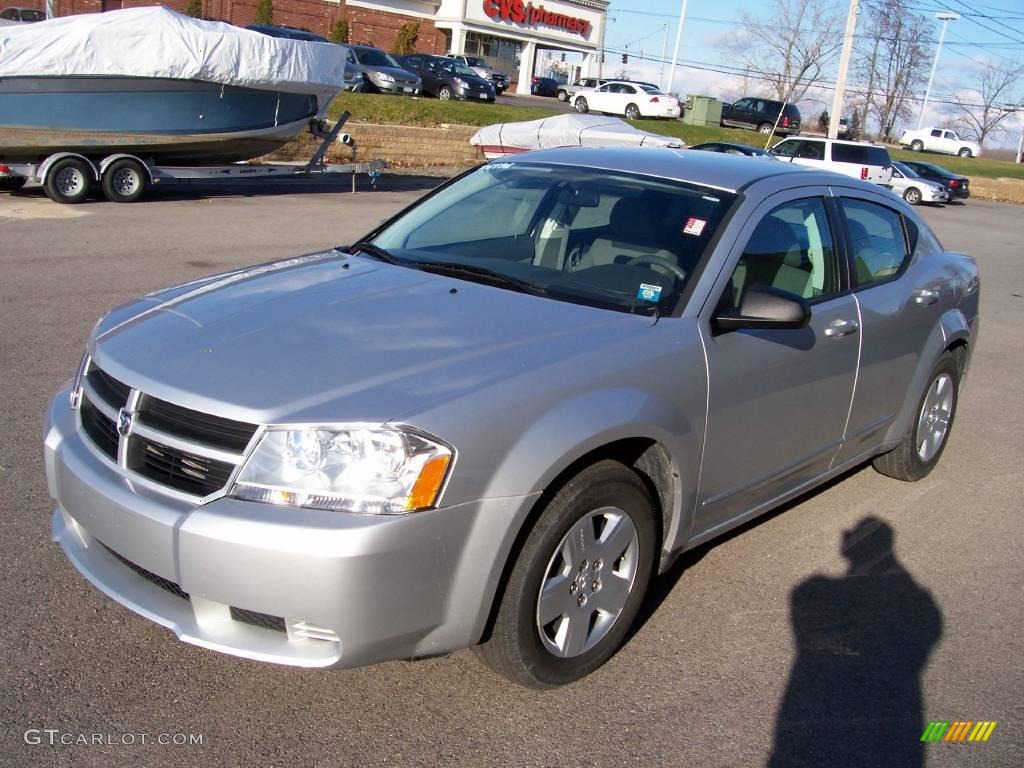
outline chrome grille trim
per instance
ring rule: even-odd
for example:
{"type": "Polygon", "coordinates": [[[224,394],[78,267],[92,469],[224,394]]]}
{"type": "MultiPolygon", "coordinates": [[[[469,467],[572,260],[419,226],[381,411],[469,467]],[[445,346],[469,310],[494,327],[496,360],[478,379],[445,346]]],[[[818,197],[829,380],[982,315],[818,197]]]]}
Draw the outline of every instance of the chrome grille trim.
{"type": "MultiPolygon", "coordinates": [[[[121,409],[132,415],[132,423],[127,435],[118,434],[117,457],[113,459],[85,428],[80,407],[78,418],[79,432],[96,455],[117,466],[128,481],[197,504],[207,503],[225,495],[231,486],[245,459],[255,446],[264,431],[262,426],[234,422],[240,426],[253,428],[244,451],[239,452],[183,437],[142,422],[139,414],[149,396],[111,377],[91,362],[87,374],[83,377],[82,400],[108,420],[117,428],[121,409]],[[127,401],[119,408],[114,406],[112,393],[128,391],[127,401]],[[145,461],[145,453],[149,449],[155,460],[145,461]],[[198,487],[187,488],[191,482],[198,487]],[[100,380],[102,387],[95,385],[100,380]]],[[[192,417],[209,415],[167,402],[168,410],[180,409],[189,413],[192,417]]],[[[211,423],[227,421],[210,414],[211,423]]]]}

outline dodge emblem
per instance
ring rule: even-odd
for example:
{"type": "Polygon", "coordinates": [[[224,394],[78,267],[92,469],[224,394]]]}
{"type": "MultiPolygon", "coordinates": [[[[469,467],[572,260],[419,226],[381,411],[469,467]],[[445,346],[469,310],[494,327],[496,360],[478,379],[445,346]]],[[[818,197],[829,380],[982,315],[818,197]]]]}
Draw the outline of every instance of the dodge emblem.
{"type": "Polygon", "coordinates": [[[126,438],[130,433],[134,423],[135,413],[127,408],[121,408],[118,414],[117,427],[118,434],[126,438]]]}

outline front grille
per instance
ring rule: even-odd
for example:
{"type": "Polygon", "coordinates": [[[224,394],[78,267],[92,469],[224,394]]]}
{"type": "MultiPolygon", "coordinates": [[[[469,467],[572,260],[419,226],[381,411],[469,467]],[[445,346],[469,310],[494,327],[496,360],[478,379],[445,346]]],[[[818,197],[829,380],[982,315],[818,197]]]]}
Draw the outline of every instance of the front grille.
{"type": "Polygon", "coordinates": [[[154,481],[188,493],[203,496],[213,493],[226,485],[235,465],[183,451],[135,435],[130,441],[128,468],[154,481]]]}
{"type": "Polygon", "coordinates": [[[239,452],[244,450],[257,428],[253,425],[203,413],[147,396],[143,400],[139,413],[139,422],[170,434],[228,450],[239,452]]]}
{"type": "Polygon", "coordinates": [[[229,454],[241,454],[257,431],[257,426],[197,411],[136,392],[98,367],[91,365],[86,375],[88,386],[83,394],[80,410],[82,430],[92,443],[114,461],[118,461],[120,442],[125,441],[126,469],[159,484],[196,496],[209,496],[225,487],[237,465],[229,454]],[[133,429],[126,438],[118,434],[117,412],[130,405],[138,410],[135,416],[140,430],[133,429]],[[146,435],[137,434],[145,427],[146,435]]]}
{"type": "Polygon", "coordinates": [[[117,560],[148,581],[176,596],[183,599],[189,599],[189,595],[176,583],[168,579],[162,577],[138,565],[124,557],[103,543],[104,548],[114,556],[117,560]]]}
{"type": "Polygon", "coordinates": [[[119,437],[115,424],[88,400],[83,398],[81,405],[81,417],[83,430],[100,450],[116,462],[118,454],[119,437]]]}
{"type": "Polygon", "coordinates": [[[286,632],[285,618],[230,606],[230,615],[234,620],[255,626],[281,632],[286,632]]]}
{"type": "Polygon", "coordinates": [[[130,392],[130,387],[115,379],[101,369],[92,366],[87,375],[87,379],[99,397],[114,409],[119,409],[127,403],[130,392]]]}

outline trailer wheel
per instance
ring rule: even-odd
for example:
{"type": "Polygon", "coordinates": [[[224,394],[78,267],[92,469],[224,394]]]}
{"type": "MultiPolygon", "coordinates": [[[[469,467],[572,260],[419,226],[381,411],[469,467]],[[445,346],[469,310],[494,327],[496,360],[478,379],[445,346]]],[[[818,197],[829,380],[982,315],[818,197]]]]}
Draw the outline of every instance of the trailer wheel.
{"type": "Polygon", "coordinates": [[[146,170],[142,164],[132,159],[125,158],[114,161],[105,171],[102,178],[102,186],[105,197],[111,202],[122,203],[129,203],[134,202],[141,198],[145,190],[147,178],[146,170]]]}
{"type": "Polygon", "coordinates": [[[0,177],[0,191],[13,192],[20,190],[27,182],[27,178],[23,177],[9,176],[11,177],[0,177]]]}
{"type": "Polygon", "coordinates": [[[63,204],[75,204],[83,202],[89,194],[93,175],[91,167],[83,160],[73,157],[68,157],[58,161],[49,169],[43,184],[44,191],[48,198],[55,202],[63,204]]]}

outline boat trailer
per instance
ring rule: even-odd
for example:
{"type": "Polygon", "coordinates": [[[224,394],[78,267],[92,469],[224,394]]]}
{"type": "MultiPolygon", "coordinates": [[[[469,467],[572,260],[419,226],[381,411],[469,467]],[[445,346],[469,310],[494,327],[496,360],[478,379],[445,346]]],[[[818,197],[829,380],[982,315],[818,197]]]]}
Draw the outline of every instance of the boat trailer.
{"type": "Polygon", "coordinates": [[[365,172],[373,186],[387,164],[381,160],[355,162],[355,142],[351,135],[340,132],[350,115],[346,110],[332,128],[323,120],[311,120],[309,130],[321,142],[306,164],[270,162],[241,162],[222,165],[181,166],[159,165],[148,159],[125,153],[111,153],[100,158],[87,156],[77,152],[57,152],[36,163],[0,163],[0,191],[16,191],[30,181],[40,182],[48,198],[57,203],[72,204],[83,202],[91,192],[95,182],[99,182],[106,199],[112,202],[127,203],[139,200],[148,186],[165,182],[216,181],[274,177],[307,177],[345,173],[352,173],[352,192],[356,193],[356,175],[365,172]],[[339,140],[352,149],[353,163],[325,163],[324,157],[330,145],[339,140]]]}

